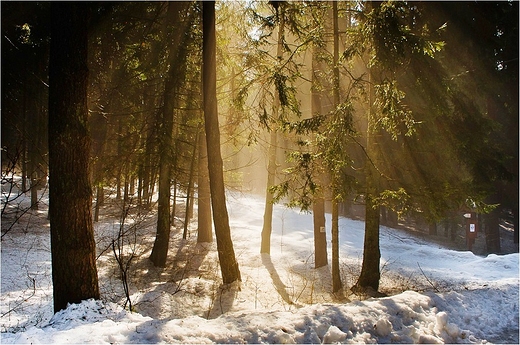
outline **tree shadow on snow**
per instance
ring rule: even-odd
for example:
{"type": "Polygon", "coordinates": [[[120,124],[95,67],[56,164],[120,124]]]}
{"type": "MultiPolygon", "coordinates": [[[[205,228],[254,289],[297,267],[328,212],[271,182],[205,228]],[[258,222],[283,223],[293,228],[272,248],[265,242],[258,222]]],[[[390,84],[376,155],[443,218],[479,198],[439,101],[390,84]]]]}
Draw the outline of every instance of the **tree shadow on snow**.
{"type": "Polygon", "coordinates": [[[272,262],[270,254],[262,254],[262,262],[265,267],[268,271],[271,277],[274,286],[276,290],[284,301],[290,305],[293,305],[294,303],[289,295],[286,290],[286,285],[282,281],[272,262]]]}

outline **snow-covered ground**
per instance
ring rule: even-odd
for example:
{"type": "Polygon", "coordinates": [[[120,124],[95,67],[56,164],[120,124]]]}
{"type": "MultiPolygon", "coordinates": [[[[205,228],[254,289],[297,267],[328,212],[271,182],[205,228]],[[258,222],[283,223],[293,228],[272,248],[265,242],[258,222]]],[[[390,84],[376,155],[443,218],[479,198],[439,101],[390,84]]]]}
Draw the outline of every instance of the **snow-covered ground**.
{"type": "MultiPolygon", "coordinates": [[[[170,259],[165,269],[154,268],[147,259],[153,242],[155,219],[152,214],[130,215],[126,220],[124,250],[134,255],[130,265],[129,283],[134,313],[122,308],[125,300],[111,244],[120,228],[118,218],[105,217],[95,225],[99,256],[98,265],[102,301],[89,300],[52,315],[49,230],[44,197],[39,211],[28,212],[1,240],[1,343],[323,343],[484,343],[519,343],[519,254],[481,256],[442,248],[438,245],[414,238],[402,231],[381,227],[382,275],[381,290],[391,296],[377,299],[354,295],[349,291],[360,273],[364,222],[344,218],[340,220],[341,264],[344,293],[335,296],[331,294],[330,267],[313,269],[312,216],[276,205],[274,215],[271,256],[259,254],[264,198],[236,193],[227,196],[233,240],[242,278],[241,284],[221,286],[215,244],[196,245],[196,224],[191,224],[188,239],[182,241],[182,224],[172,233],[170,259]]],[[[9,219],[1,223],[3,232],[10,224],[9,219]]]]}

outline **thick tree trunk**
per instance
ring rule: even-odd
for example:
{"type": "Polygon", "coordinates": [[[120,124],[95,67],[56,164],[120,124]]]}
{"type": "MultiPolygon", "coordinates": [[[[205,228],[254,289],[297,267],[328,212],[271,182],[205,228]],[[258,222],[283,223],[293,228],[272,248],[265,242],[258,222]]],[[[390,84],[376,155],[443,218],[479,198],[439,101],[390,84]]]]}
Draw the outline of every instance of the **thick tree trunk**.
{"type": "MultiPolygon", "coordinates": [[[[377,292],[379,287],[380,275],[380,248],[379,237],[380,215],[380,206],[374,202],[373,198],[377,196],[379,191],[378,175],[373,165],[376,158],[375,142],[375,138],[372,132],[372,118],[374,114],[373,106],[374,108],[375,93],[373,84],[375,71],[370,69],[369,76],[369,112],[367,122],[366,143],[366,147],[370,160],[367,159],[365,170],[366,185],[365,204],[365,227],[362,268],[360,275],[357,282],[352,289],[354,291],[365,291],[373,289],[373,292],[377,292]]],[[[370,2],[368,6],[373,6],[370,2]]]]}
{"type": "Polygon", "coordinates": [[[204,113],[207,145],[208,151],[208,167],[210,179],[211,200],[216,237],[218,254],[221,268],[222,278],[225,285],[241,279],[238,263],[236,260],[230,231],[228,214],[226,205],[225,190],[223,174],[223,163],[220,148],[220,137],[216,91],[216,43],[215,20],[215,1],[203,1],[203,81],[204,113]]]}
{"type": "Polygon", "coordinates": [[[88,35],[88,7],[87,3],[53,2],[51,6],[51,42],[49,68],[49,209],[51,232],[51,247],[54,308],[55,312],[66,308],[68,303],[78,303],[82,300],[92,298],[98,299],[100,295],[96,265],[96,253],[91,212],[92,196],[89,176],[90,142],[88,127],[87,93],[88,77],[87,59],[88,35]]]}
{"type": "Polygon", "coordinates": [[[198,231],[197,242],[212,242],[213,240],[212,236],[211,203],[211,199],[208,168],[208,159],[206,141],[205,129],[201,128],[199,140],[198,185],[198,231]]]}
{"type": "Polygon", "coordinates": [[[380,214],[379,209],[380,207],[372,202],[372,198],[374,195],[373,189],[372,192],[368,192],[366,196],[365,217],[365,231],[363,253],[362,271],[358,280],[353,289],[355,291],[366,291],[367,288],[371,288],[374,292],[378,291],[380,278],[380,256],[381,258],[379,242],[379,220],[380,214]]]}

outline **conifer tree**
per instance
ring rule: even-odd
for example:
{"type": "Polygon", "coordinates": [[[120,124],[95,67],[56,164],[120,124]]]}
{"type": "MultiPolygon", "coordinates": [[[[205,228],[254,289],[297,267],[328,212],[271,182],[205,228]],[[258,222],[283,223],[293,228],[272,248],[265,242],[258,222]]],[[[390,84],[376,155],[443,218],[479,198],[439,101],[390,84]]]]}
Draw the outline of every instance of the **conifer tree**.
{"type": "Polygon", "coordinates": [[[89,170],[90,162],[90,138],[88,128],[87,94],[88,76],[87,58],[88,52],[89,5],[85,3],[67,3],[57,2],[51,4],[51,43],[49,67],[49,161],[49,212],[51,231],[52,274],[53,282],[54,312],[66,308],[68,303],[79,303],[82,299],[99,298],[98,277],[96,267],[96,256],[91,209],[92,200],[89,170]]]}
{"type": "Polygon", "coordinates": [[[215,1],[203,1],[203,64],[202,68],[203,84],[204,114],[208,155],[208,165],[211,195],[211,200],[219,261],[224,284],[232,283],[241,279],[238,263],[236,260],[232,241],[226,202],[223,172],[223,164],[220,149],[220,137],[217,102],[216,85],[216,40],[215,17],[215,1]]]}

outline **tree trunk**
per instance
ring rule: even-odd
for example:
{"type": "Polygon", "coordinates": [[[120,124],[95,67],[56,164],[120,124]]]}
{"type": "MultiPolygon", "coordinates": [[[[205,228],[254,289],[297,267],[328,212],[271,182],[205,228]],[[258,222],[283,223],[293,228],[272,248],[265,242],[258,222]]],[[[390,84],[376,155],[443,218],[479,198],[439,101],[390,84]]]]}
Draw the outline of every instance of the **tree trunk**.
{"type": "Polygon", "coordinates": [[[519,228],[518,230],[519,222],[519,217],[518,206],[512,210],[513,214],[513,218],[514,234],[514,243],[517,244],[519,243],[519,228]]]}
{"type": "Polygon", "coordinates": [[[429,231],[428,231],[430,236],[436,236],[437,234],[437,224],[434,222],[430,222],[428,226],[429,231]]]}
{"type": "Polygon", "coordinates": [[[313,203],[313,214],[314,236],[315,260],[315,268],[326,266],[328,264],[327,251],[326,233],[325,218],[325,203],[323,197],[315,197],[313,203]]]}
{"type": "Polygon", "coordinates": [[[496,254],[500,253],[501,249],[500,238],[500,224],[498,212],[499,211],[495,210],[490,213],[485,215],[484,218],[485,235],[487,251],[490,253],[494,253],[496,254]]]}
{"type": "Polygon", "coordinates": [[[29,142],[28,155],[29,160],[28,165],[28,171],[30,180],[31,210],[38,210],[38,190],[40,181],[38,168],[42,152],[40,152],[41,144],[39,139],[40,135],[39,129],[41,116],[38,102],[40,93],[38,85],[31,79],[30,85],[31,91],[31,98],[29,102],[29,114],[32,120],[29,121],[28,144],[29,142]]]}
{"type": "MultiPolygon", "coordinates": [[[[313,202],[313,218],[314,232],[315,268],[326,266],[328,264],[326,235],[325,226],[325,204],[323,195],[315,195],[313,202]]],[[[321,102],[321,94],[317,89],[319,81],[317,75],[321,70],[321,66],[317,59],[317,47],[313,46],[312,68],[313,72],[312,77],[313,84],[311,90],[311,110],[312,116],[320,115],[322,111],[321,102]]],[[[320,178],[323,172],[317,171],[319,184],[324,190],[325,186],[325,182],[323,178],[320,178]]]]}
{"type": "Polygon", "coordinates": [[[88,80],[87,55],[88,43],[88,12],[89,6],[84,3],[55,2],[51,4],[51,38],[49,69],[49,209],[51,233],[52,276],[53,282],[54,312],[67,308],[67,303],[78,303],[83,300],[91,298],[98,299],[100,295],[96,265],[96,253],[91,212],[92,196],[89,176],[90,140],[88,128],[87,90],[88,80]]]}
{"type": "Polygon", "coordinates": [[[189,222],[192,217],[193,201],[193,190],[195,169],[195,165],[197,158],[197,149],[199,138],[199,132],[197,132],[194,144],[193,145],[193,149],[192,158],[190,164],[190,169],[188,185],[187,191],[186,202],[185,220],[184,224],[183,239],[186,239],[187,235],[189,222]]]}
{"type": "Polygon", "coordinates": [[[212,233],[211,208],[211,199],[208,169],[208,160],[205,129],[201,127],[201,131],[199,137],[199,142],[198,183],[198,229],[197,242],[213,242],[212,233]]]}
{"type": "MultiPolygon", "coordinates": [[[[27,92],[27,73],[24,73],[23,86],[22,112],[23,119],[22,124],[22,153],[21,155],[22,163],[21,167],[22,171],[22,184],[21,188],[23,193],[26,193],[27,189],[27,175],[28,177],[27,168],[27,150],[29,137],[27,127],[28,118],[27,113],[27,105],[28,101],[27,92]]],[[[24,68],[27,72],[27,63],[28,62],[24,61],[24,68]]]]}
{"type": "Polygon", "coordinates": [[[358,280],[353,290],[365,291],[368,287],[378,292],[380,276],[380,256],[381,258],[379,243],[379,206],[373,203],[372,198],[374,195],[373,189],[369,188],[366,196],[365,217],[365,231],[363,253],[362,271],[358,280]]]}
{"type": "Polygon", "coordinates": [[[277,133],[274,129],[270,133],[269,156],[267,182],[264,211],[262,232],[261,233],[261,247],[260,252],[263,253],[270,254],[270,245],[272,229],[273,209],[273,195],[270,191],[269,188],[275,184],[276,169],[277,133]]]}
{"type": "MultiPolygon", "coordinates": [[[[339,268],[339,227],[338,223],[339,219],[338,208],[338,200],[337,181],[338,177],[336,172],[332,172],[332,233],[332,273],[333,293],[339,292],[342,287],[341,278],[339,268]]],[[[334,108],[338,108],[340,101],[340,92],[339,69],[339,39],[338,16],[337,2],[333,1],[333,30],[334,42],[333,63],[334,65],[333,69],[334,75],[333,82],[334,108]]]]}
{"type": "MultiPolygon", "coordinates": [[[[160,135],[159,180],[158,213],[157,228],[156,237],[150,258],[154,265],[158,267],[165,267],[169,245],[170,231],[170,197],[171,183],[170,185],[173,138],[173,122],[175,102],[175,91],[178,81],[179,71],[181,67],[180,62],[181,39],[183,35],[179,34],[173,43],[170,53],[170,68],[165,82],[164,95],[164,102],[162,112],[162,122],[163,126],[160,135]]],[[[168,15],[171,24],[178,24],[185,5],[181,2],[168,2],[168,15]]]]}
{"type": "Polygon", "coordinates": [[[215,1],[203,1],[203,66],[202,70],[203,80],[203,96],[206,137],[208,152],[208,167],[210,180],[211,200],[216,237],[218,254],[221,268],[222,278],[225,285],[241,279],[238,263],[236,260],[230,231],[228,214],[226,204],[223,171],[223,165],[220,148],[220,137],[216,91],[216,43],[215,20],[215,1]]]}
{"type": "Polygon", "coordinates": [[[176,206],[177,198],[178,186],[177,181],[175,178],[173,181],[173,197],[171,211],[170,222],[171,226],[175,227],[176,206]]]}
{"type": "MultiPolygon", "coordinates": [[[[278,135],[276,129],[272,127],[270,135],[268,166],[268,171],[266,191],[264,215],[263,220],[263,226],[261,236],[261,245],[260,252],[263,253],[270,254],[270,243],[272,230],[273,208],[273,196],[269,189],[275,184],[275,181],[277,165],[276,159],[277,155],[277,147],[278,135]]],[[[283,6],[280,6],[276,9],[280,20],[279,25],[277,47],[277,56],[279,61],[281,61],[283,54],[284,21],[283,16],[283,6]]],[[[273,117],[277,118],[280,105],[279,94],[275,89],[273,105],[273,117]]]]}
{"type": "Polygon", "coordinates": [[[99,220],[100,207],[104,204],[104,190],[102,185],[100,184],[98,184],[96,188],[96,202],[95,207],[94,222],[98,222],[99,220]]]}
{"type": "Polygon", "coordinates": [[[341,276],[339,266],[339,226],[338,222],[339,218],[338,213],[338,204],[337,200],[333,195],[332,202],[332,264],[332,286],[333,284],[332,292],[335,293],[339,292],[342,288],[341,276]]]}
{"type": "MultiPolygon", "coordinates": [[[[362,268],[360,275],[357,282],[352,289],[354,291],[365,291],[370,288],[377,292],[379,287],[380,273],[380,248],[379,237],[380,215],[380,206],[374,202],[373,198],[377,196],[379,187],[375,169],[373,165],[376,157],[375,140],[371,128],[375,95],[373,85],[375,72],[373,69],[369,71],[369,110],[367,122],[366,143],[366,148],[369,159],[365,163],[366,192],[365,197],[365,227],[362,268]]],[[[373,5],[369,1],[369,6],[373,5]]]]}

